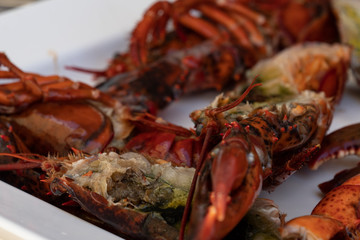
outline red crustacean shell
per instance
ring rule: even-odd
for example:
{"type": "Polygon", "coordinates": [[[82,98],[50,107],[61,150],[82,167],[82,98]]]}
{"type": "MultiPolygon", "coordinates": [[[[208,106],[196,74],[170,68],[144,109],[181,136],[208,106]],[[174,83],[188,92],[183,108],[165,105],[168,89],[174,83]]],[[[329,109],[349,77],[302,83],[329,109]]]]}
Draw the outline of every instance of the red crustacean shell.
{"type": "Polygon", "coordinates": [[[358,239],[360,234],[359,229],[359,210],[358,212],[360,197],[360,184],[359,186],[360,175],[358,174],[344,182],[343,184],[334,188],[325,195],[315,207],[310,215],[298,217],[289,221],[281,231],[283,239],[290,239],[311,236],[318,239],[358,239]]]}
{"type": "Polygon", "coordinates": [[[48,153],[66,155],[73,147],[88,153],[95,153],[100,151],[113,139],[113,128],[111,120],[100,110],[94,106],[84,102],[73,102],[69,103],[63,102],[46,102],[33,105],[18,114],[13,115],[9,118],[15,132],[29,148],[31,152],[47,155],[48,153]]]}
{"type": "Polygon", "coordinates": [[[128,208],[126,209],[120,206],[112,205],[102,196],[78,185],[72,182],[72,180],[65,178],[56,178],[51,184],[54,192],[61,192],[66,191],[71,197],[75,201],[80,204],[83,209],[92,214],[113,227],[120,235],[131,236],[131,239],[155,239],[159,238],[164,239],[176,239],[179,231],[169,225],[163,220],[157,217],[150,212],[141,212],[128,208]]]}

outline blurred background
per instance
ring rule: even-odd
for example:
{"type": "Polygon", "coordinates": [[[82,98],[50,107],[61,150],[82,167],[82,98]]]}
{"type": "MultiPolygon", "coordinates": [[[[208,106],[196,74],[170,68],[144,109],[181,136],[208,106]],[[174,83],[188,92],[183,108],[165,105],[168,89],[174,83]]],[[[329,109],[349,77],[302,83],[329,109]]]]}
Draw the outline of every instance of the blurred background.
{"type": "Polygon", "coordinates": [[[37,1],[39,0],[0,0],[0,12],[8,10],[12,8],[16,7],[33,2],[37,1]]]}

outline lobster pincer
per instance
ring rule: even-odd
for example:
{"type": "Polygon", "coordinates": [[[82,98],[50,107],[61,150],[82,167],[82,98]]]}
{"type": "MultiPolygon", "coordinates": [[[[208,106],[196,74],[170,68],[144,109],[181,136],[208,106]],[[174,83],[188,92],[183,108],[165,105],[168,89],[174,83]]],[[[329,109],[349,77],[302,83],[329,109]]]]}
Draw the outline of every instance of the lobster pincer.
{"type": "Polygon", "coordinates": [[[218,239],[223,237],[224,232],[230,232],[233,227],[242,219],[252,205],[261,189],[262,183],[262,171],[259,158],[254,147],[251,147],[245,139],[237,136],[229,136],[210,152],[201,172],[196,191],[195,199],[192,205],[196,206],[192,211],[189,224],[189,233],[190,239],[218,239]]]}
{"type": "Polygon", "coordinates": [[[351,177],[343,175],[344,171],[338,174],[332,180],[340,184],[333,186],[319,202],[312,211],[310,215],[306,215],[297,217],[288,221],[280,231],[283,239],[307,238],[318,239],[359,239],[360,234],[359,229],[359,212],[360,190],[360,181],[359,168],[357,167],[344,172],[358,173],[351,177]]]}

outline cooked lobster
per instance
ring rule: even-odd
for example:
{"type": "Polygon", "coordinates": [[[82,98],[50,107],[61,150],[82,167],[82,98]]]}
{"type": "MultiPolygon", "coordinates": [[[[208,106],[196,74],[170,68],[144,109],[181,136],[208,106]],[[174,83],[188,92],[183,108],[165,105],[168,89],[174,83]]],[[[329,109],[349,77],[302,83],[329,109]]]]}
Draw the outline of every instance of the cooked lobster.
{"type": "MultiPolygon", "coordinates": [[[[182,82],[183,77],[203,75],[202,66],[206,65],[209,55],[216,60],[208,81],[201,81],[201,89],[223,86],[228,80],[242,75],[242,66],[237,64],[239,59],[252,65],[265,55],[270,54],[263,43],[241,37],[241,27],[231,28],[227,19],[208,19],[217,16],[232,15],[231,8],[244,5],[206,1],[198,3],[191,1],[178,1],[175,9],[170,3],[160,2],[151,9],[133,35],[131,58],[123,56],[125,62],[132,61],[129,68],[134,70],[120,77],[122,86],[114,92],[126,107],[118,108],[119,101],[85,85],[78,86],[69,80],[58,89],[56,83],[62,84],[62,80],[56,76],[49,86],[44,77],[19,71],[5,57],[3,62],[10,70],[2,74],[20,79],[20,83],[5,85],[3,94],[5,100],[12,96],[25,96],[25,100],[8,104],[4,101],[7,113],[4,133],[2,138],[6,151],[16,152],[27,144],[12,145],[7,143],[19,139],[16,129],[6,126],[11,121],[31,109],[40,109],[44,106],[54,106],[48,101],[64,102],[78,102],[96,110],[90,112],[103,116],[101,123],[110,122],[114,125],[120,119],[124,124],[118,147],[125,143],[125,155],[107,154],[79,155],[62,158],[33,155],[21,156],[22,161],[3,166],[2,170],[39,167],[48,175],[47,182],[54,194],[68,193],[86,210],[133,238],[177,238],[179,230],[178,225],[183,208],[188,209],[195,184],[186,187],[174,209],[167,204],[172,202],[167,190],[179,192],[174,180],[164,187],[162,175],[152,178],[150,168],[167,165],[170,160],[174,165],[195,166],[201,178],[197,183],[194,203],[186,236],[193,238],[223,238],[240,221],[251,206],[262,186],[273,187],[315,155],[331,121],[333,103],[340,100],[349,59],[349,48],[337,45],[333,51],[324,46],[325,51],[319,51],[312,55],[312,51],[323,46],[318,45],[300,48],[290,54],[300,57],[288,63],[301,67],[287,75],[289,69],[278,69],[282,65],[264,64],[250,72],[258,75],[262,86],[253,89],[238,100],[244,87],[216,99],[209,109],[194,112],[192,116],[196,124],[196,133],[165,123],[149,114],[132,116],[129,112],[152,112],[188,90],[182,82]],[[139,83],[130,79],[144,79],[142,83],[147,82],[146,75],[160,63],[166,66],[167,61],[181,63],[180,71],[165,84],[166,91],[144,89],[140,92],[132,91],[128,99],[125,91],[136,89],[139,83]],[[158,48],[158,42],[142,42],[149,29],[155,33],[149,39],[168,39],[169,35],[163,38],[166,22],[171,16],[175,24],[176,33],[194,41],[186,52],[180,44],[175,55],[170,48],[158,48]],[[122,175],[111,171],[103,175],[109,177],[97,192],[96,180],[92,182],[94,186],[80,179],[89,179],[96,176],[95,172],[109,169],[98,164],[103,155],[107,157],[103,162],[113,165],[112,158],[119,158],[126,167],[129,159],[139,158],[146,168],[140,169],[137,163],[122,175]],[[106,114],[103,105],[110,107],[111,112],[117,109],[122,109],[118,119],[106,114]],[[198,20],[189,14],[191,9],[197,9],[204,15],[198,20]],[[124,182],[130,186],[129,195],[123,196],[116,188],[124,189],[124,182]],[[226,77],[221,79],[220,83],[213,81],[220,68],[226,77]],[[147,144],[154,136],[168,140],[147,144]],[[217,58],[226,59],[225,71],[217,58]],[[303,82],[302,71],[310,75],[307,81],[303,82]],[[284,144],[288,137],[292,137],[291,146],[284,144]],[[167,15],[169,10],[180,10],[174,15],[167,15]],[[200,51],[200,61],[191,56],[200,51]],[[221,28],[213,28],[213,20],[219,24],[221,28]],[[172,54],[170,60],[162,56],[166,53],[172,54]],[[188,29],[193,26],[206,26],[206,28],[188,29]],[[129,158],[129,149],[143,154],[133,153],[129,158]],[[187,207],[183,195],[189,195],[187,207]],[[149,92],[156,98],[144,97],[149,92]],[[216,39],[203,40],[211,35],[216,39]],[[222,165],[235,167],[226,168],[222,171],[222,165]],[[61,97],[52,98],[52,92],[61,97]],[[249,104],[241,103],[244,97],[249,104]],[[112,187],[103,191],[106,184],[112,187]],[[278,74],[274,79],[269,73],[278,74]],[[170,86],[178,81],[182,84],[170,86]],[[133,73],[135,78],[127,79],[133,73]],[[243,201],[236,201],[244,195],[243,201]],[[260,51],[252,56],[255,49],[260,51]],[[326,96],[317,92],[325,91],[326,96]],[[238,162],[234,155],[243,161],[238,162]],[[227,36],[224,42],[221,36],[227,36]],[[299,54],[305,48],[304,55],[299,54]],[[209,30],[209,34],[201,31],[209,30]],[[310,58],[310,65],[306,62],[310,58]]],[[[61,151],[68,152],[72,145],[88,153],[104,150],[114,132],[107,128],[106,141],[95,149],[69,144],[61,151]]],[[[299,9],[302,5],[293,1],[276,1],[289,9],[299,9]]],[[[276,10],[267,4],[257,3],[256,8],[262,11],[269,8],[273,20],[276,10]]],[[[325,18],[313,25],[311,20],[307,19],[304,25],[318,26],[331,15],[325,11],[325,18]]],[[[51,112],[51,116],[56,115],[53,107],[45,109],[51,112]]],[[[315,1],[322,6],[328,6],[326,1],[315,1]]],[[[71,109],[77,109],[75,105],[63,103],[71,109]]],[[[288,45],[288,40],[282,40],[280,46],[288,45]]],[[[183,229],[188,215],[184,214],[183,229]]],[[[279,61],[283,63],[289,60],[283,57],[279,61]]],[[[32,147],[29,151],[33,153],[39,151],[32,147]]],[[[262,15],[255,14],[262,23],[262,15]]],[[[171,165],[164,173],[171,172],[171,165]]],[[[14,158],[14,154],[3,154],[14,158]]],[[[186,83],[193,83],[190,77],[186,83]]],[[[262,31],[269,26],[261,26],[262,31]]],[[[281,19],[288,15],[280,14],[281,19]]],[[[247,21],[247,27],[253,26],[247,21]]],[[[191,171],[195,169],[181,167],[191,171]]],[[[192,90],[199,90],[190,85],[192,90]]],[[[186,180],[192,179],[187,175],[186,180]]]]}
{"type": "MultiPolygon", "coordinates": [[[[77,155],[64,158],[19,155],[23,162],[31,162],[30,168],[39,167],[47,173],[50,187],[54,195],[66,192],[85,209],[115,228],[123,234],[136,238],[177,238],[180,229],[176,228],[185,207],[183,228],[186,222],[190,199],[196,183],[195,197],[186,235],[190,238],[221,238],[227,235],[244,216],[250,208],[262,187],[270,187],[280,183],[283,179],[306,163],[308,159],[316,153],[331,121],[334,102],[342,92],[336,91],[325,84],[338,82],[336,90],[344,84],[350,51],[348,47],[340,45],[311,44],[294,47],[277,56],[273,62],[258,63],[262,68],[254,67],[252,73],[258,75],[262,86],[252,85],[243,94],[241,88],[218,97],[208,109],[193,112],[192,117],[196,125],[196,132],[189,131],[171,124],[164,123],[148,114],[130,118],[130,124],[137,127],[126,146],[125,155],[113,153],[79,157],[77,155]],[[171,172],[173,167],[168,161],[181,166],[174,171],[189,171],[186,188],[177,189],[174,182],[166,187],[160,184],[170,182],[161,180],[171,172]],[[268,76],[267,71],[282,66],[277,62],[288,61],[288,51],[295,52],[293,61],[300,64],[287,75],[288,68],[277,70],[275,75],[268,76]],[[148,147],[146,136],[155,136],[167,136],[172,140],[161,142],[151,141],[154,147],[148,147]],[[299,84],[296,77],[306,69],[310,68],[308,82],[299,84]],[[195,166],[200,178],[191,185],[194,169],[185,165],[195,166]],[[196,161],[179,161],[181,154],[187,154],[196,161]],[[176,194],[181,194],[182,201],[169,205],[176,194]],[[124,165],[126,170],[118,172],[117,164],[124,165]],[[307,65],[317,64],[316,71],[307,65]],[[157,167],[166,169],[159,173],[157,167]],[[141,159],[141,164],[132,159],[141,159]],[[325,49],[326,51],[315,51],[315,49],[325,49]],[[137,162],[127,168],[132,161],[137,162]],[[123,224],[131,221],[135,224],[123,224]],[[161,227],[155,227],[159,222],[161,227]],[[324,90],[329,97],[325,97],[324,90]],[[125,160],[112,160],[120,158],[125,160]],[[290,144],[286,143],[291,138],[290,144]]],[[[28,168],[20,162],[1,166],[2,170],[28,168]]],[[[8,156],[16,156],[12,154],[1,154],[8,156]]]]}
{"type": "Polygon", "coordinates": [[[225,1],[221,2],[210,0],[197,1],[189,0],[181,0],[173,2],[159,1],[150,6],[135,28],[132,33],[128,52],[116,54],[105,71],[93,71],[75,67],[70,68],[93,73],[98,80],[105,78],[105,82],[97,87],[124,103],[133,106],[135,111],[146,111],[154,114],[182,95],[210,89],[220,90],[229,85],[238,82],[242,79],[246,69],[251,67],[260,60],[270,56],[279,51],[298,42],[313,41],[335,42],[339,39],[335,20],[328,1],[305,1],[301,2],[288,0],[274,1],[270,4],[262,1],[225,1]]]}
{"type": "MultiPolygon", "coordinates": [[[[351,169],[340,171],[332,180],[323,183],[318,186],[325,196],[316,206],[310,215],[302,216],[289,220],[281,231],[283,239],[290,239],[302,237],[312,237],[315,239],[332,239],[337,237],[340,239],[358,239],[360,235],[359,230],[359,221],[358,206],[360,197],[359,178],[359,165],[351,169]]],[[[360,128],[360,124],[355,124],[339,129],[326,136],[323,142],[323,148],[317,154],[309,164],[312,169],[316,169],[322,164],[330,159],[339,158],[350,155],[359,155],[359,140],[357,136],[360,128]]]]}

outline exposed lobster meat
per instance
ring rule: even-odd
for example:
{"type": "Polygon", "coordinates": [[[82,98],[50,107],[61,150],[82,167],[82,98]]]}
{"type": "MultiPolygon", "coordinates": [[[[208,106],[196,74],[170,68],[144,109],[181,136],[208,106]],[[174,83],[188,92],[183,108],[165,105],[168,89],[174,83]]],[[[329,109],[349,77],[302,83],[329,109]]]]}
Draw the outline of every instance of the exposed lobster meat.
{"type": "Polygon", "coordinates": [[[4,142],[10,152],[26,152],[37,153],[45,155],[49,153],[65,155],[74,148],[90,153],[95,153],[103,150],[111,141],[125,139],[133,129],[126,119],[129,115],[129,110],[118,102],[98,90],[80,82],[76,83],[66,78],[55,76],[43,76],[24,72],[10,62],[6,55],[1,52],[0,57],[0,65],[6,68],[0,71],[0,78],[12,79],[17,82],[0,85],[0,121],[5,125],[6,133],[1,135],[4,142]]]}
{"type": "Polygon", "coordinates": [[[177,239],[178,231],[174,226],[179,222],[194,172],[194,168],[174,167],[168,162],[144,156],[134,152],[128,152],[121,154],[111,152],[89,156],[83,155],[70,155],[66,158],[57,158],[53,157],[38,159],[33,159],[22,157],[24,160],[34,162],[46,172],[49,177],[47,181],[53,194],[58,195],[65,193],[70,194],[71,198],[80,204],[83,209],[89,212],[114,228],[117,233],[135,239],[177,239]]]}

